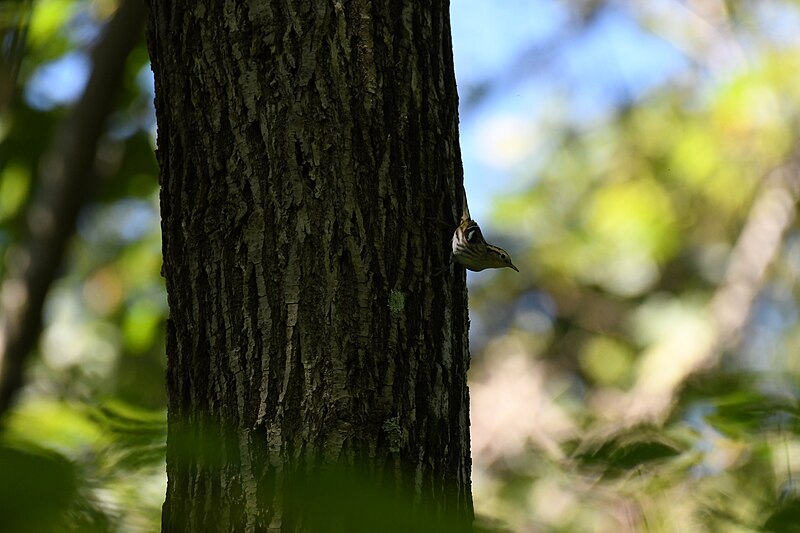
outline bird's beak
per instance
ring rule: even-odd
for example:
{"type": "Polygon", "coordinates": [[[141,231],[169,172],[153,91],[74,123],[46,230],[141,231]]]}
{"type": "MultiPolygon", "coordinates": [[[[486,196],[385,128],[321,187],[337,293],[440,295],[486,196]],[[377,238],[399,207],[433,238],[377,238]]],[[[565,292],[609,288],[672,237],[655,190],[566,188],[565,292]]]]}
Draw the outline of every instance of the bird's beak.
{"type": "Polygon", "coordinates": [[[509,264],[508,266],[514,270],[518,272],[519,272],[518,268],[514,265],[510,263],[509,264]]]}

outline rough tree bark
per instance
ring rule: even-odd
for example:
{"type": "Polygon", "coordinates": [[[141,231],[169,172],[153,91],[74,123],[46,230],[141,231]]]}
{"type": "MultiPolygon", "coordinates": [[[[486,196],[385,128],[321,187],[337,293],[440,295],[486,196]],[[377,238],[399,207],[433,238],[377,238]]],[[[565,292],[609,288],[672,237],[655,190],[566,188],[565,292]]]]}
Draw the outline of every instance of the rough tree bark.
{"type": "Polygon", "coordinates": [[[461,170],[448,3],[408,0],[354,1],[260,0],[150,2],[148,37],[156,85],[164,264],[170,311],[167,340],[169,417],[167,461],[168,486],[163,515],[163,531],[318,531],[322,519],[344,530],[392,531],[431,526],[430,530],[470,530],[472,517],[468,415],[468,319],[464,270],[433,276],[445,259],[460,208],[461,170]],[[367,525],[367,501],[350,508],[340,492],[365,486],[392,495],[391,503],[367,525]],[[357,471],[361,482],[346,484],[341,480],[357,471]]]}

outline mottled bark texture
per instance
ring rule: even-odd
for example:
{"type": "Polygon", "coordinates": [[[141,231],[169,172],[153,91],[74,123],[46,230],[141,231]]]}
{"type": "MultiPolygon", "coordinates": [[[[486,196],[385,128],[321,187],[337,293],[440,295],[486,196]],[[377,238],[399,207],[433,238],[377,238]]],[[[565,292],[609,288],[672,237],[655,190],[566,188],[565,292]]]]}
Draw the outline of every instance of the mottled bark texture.
{"type": "Polygon", "coordinates": [[[434,275],[444,262],[461,203],[461,171],[448,3],[410,0],[257,0],[245,1],[151,0],[148,36],[156,84],[164,264],[170,311],[167,342],[169,415],[167,466],[169,480],[163,518],[163,531],[358,531],[470,530],[472,518],[468,419],[468,318],[464,270],[434,275]]]}

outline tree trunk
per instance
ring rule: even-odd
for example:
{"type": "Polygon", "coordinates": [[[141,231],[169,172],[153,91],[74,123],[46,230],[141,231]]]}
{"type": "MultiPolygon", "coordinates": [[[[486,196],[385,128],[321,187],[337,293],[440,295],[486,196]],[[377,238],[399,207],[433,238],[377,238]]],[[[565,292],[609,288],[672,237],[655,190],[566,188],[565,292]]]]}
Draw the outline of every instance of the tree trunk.
{"type": "Polygon", "coordinates": [[[167,340],[169,417],[167,460],[168,488],[163,513],[163,531],[465,531],[471,529],[468,391],[468,322],[465,276],[461,268],[434,275],[448,256],[449,242],[460,212],[462,176],[457,128],[457,104],[447,3],[403,0],[205,2],[197,0],[151,1],[148,37],[156,85],[164,264],[170,311],[167,340]]]}

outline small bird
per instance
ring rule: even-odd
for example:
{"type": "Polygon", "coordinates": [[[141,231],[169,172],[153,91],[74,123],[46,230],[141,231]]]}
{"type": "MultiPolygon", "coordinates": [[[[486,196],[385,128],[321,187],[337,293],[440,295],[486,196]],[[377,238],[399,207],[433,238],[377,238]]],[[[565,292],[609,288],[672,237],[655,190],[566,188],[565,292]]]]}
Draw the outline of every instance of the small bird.
{"type": "Polygon", "coordinates": [[[477,223],[471,218],[466,198],[466,193],[462,185],[461,193],[462,207],[461,220],[452,237],[452,248],[451,263],[453,259],[470,271],[481,271],[488,268],[502,268],[507,267],[519,272],[518,268],[513,264],[509,253],[499,247],[487,243],[477,223]]]}
{"type": "Polygon", "coordinates": [[[502,268],[507,267],[519,272],[518,268],[514,265],[508,252],[499,247],[489,244],[485,240],[477,223],[469,217],[469,213],[465,203],[465,212],[460,225],[456,228],[452,240],[452,258],[467,269],[473,271],[481,271],[488,268],[502,268]]]}

